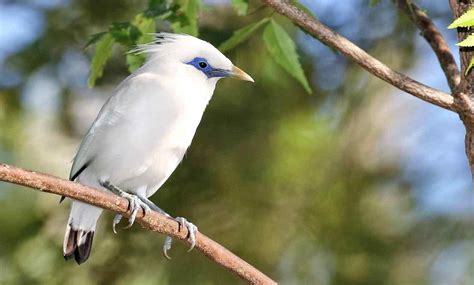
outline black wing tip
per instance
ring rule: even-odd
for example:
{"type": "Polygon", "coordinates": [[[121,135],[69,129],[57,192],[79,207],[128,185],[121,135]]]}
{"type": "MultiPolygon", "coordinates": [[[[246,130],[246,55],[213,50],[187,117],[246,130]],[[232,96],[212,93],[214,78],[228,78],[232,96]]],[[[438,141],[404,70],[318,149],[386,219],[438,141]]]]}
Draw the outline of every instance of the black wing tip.
{"type": "Polygon", "coordinates": [[[60,201],[59,199],[59,204],[60,204],[65,200],[66,196],[61,196],[60,201]]]}
{"type": "Polygon", "coordinates": [[[89,166],[90,162],[91,161],[89,161],[85,163],[77,172],[73,173],[71,171],[69,179],[71,181],[75,181],[78,176],[89,166]]]}
{"type": "Polygon", "coordinates": [[[77,264],[79,265],[87,261],[90,255],[91,251],[94,234],[94,231],[90,231],[76,230],[69,225],[66,231],[65,241],[63,251],[63,256],[66,261],[74,258],[77,264]],[[79,240],[81,242],[79,245],[79,240]]]}

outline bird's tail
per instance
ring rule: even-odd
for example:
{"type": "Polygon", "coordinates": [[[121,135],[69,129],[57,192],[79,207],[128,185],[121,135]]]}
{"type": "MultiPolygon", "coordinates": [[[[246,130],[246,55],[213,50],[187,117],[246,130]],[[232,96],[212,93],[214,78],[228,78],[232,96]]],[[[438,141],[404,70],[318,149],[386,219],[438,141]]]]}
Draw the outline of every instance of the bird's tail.
{"type": "Polygon", "coordinates": [[[63,246],[63,255],[66,260],[70,259],[74,257],[75,261],[79,264],[83,263],[89,258],[90,254],[97,221],[103,211],[100,208],[84,203],[77,201],[73,201],[68,223],[65,234],[63,246]]]}

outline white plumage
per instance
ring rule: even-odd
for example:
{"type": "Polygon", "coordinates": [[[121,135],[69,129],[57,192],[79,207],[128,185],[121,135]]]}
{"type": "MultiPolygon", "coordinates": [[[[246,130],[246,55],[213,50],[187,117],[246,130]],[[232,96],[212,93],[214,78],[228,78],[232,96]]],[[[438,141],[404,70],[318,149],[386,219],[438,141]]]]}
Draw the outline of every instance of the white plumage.
{"type": "MultiPolygon", "coordinates": [[[[147,198],[154,194],[170,176],[182,159],[193,138],[204,111],[214,91],[216,83],[220,78],[231,76],[246,80],[253,81],[249,76],[236,67],[221,53],[209,43],[187,35],[161,33],[156,35],[156,41],[139,47],[134,51],[148,54],[146,63],[127,78],[114,90],[113,94],[105,104],[80,145],[71,170],[70,179],[106,191],[110,190],[103,186],[105,181],[126,192],[137,196],[141,202],[151,203],[147,198]]],[[[84,262],[89,256],[95,227],[102,210],[75,200],[72,206],[64,243],[64,255],[67,259],[74,256],[78,263],[84,262]]]]}

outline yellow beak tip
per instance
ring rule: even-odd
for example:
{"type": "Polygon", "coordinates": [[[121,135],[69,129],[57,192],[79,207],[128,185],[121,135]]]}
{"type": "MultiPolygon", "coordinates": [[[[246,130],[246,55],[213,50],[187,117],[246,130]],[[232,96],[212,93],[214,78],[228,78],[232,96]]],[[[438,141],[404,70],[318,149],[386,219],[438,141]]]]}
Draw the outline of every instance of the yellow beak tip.
{"type": "Polygon", "coordinates": [[[235,66],[234,66],[232,70],[233,77],[238,79],[246,81],[255,82],[253,78],[249,75],[239,68],[235,66]]]}

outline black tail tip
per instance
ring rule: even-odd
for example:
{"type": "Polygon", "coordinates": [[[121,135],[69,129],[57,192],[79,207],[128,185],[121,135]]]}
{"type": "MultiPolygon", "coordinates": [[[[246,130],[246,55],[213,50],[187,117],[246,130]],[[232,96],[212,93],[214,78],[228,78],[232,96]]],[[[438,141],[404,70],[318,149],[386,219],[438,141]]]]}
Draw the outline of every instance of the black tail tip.
{"type": "Polygon", "coordinates": [[[94,234],[94,231],[90,231],[78,230],[72,228],[69,224],[66,231],[64,243],[63,248],[63,255],[66,261],[74,257],[74,259],[79,265],[87,261],[90,255],[91,251],[94,234]]]}

